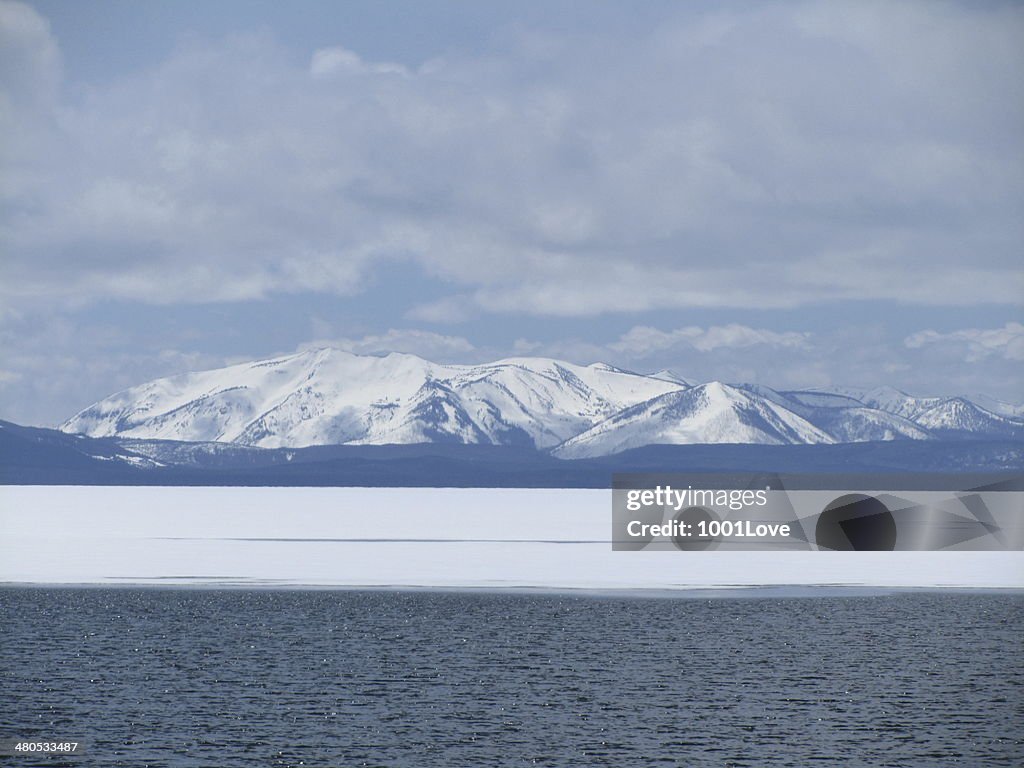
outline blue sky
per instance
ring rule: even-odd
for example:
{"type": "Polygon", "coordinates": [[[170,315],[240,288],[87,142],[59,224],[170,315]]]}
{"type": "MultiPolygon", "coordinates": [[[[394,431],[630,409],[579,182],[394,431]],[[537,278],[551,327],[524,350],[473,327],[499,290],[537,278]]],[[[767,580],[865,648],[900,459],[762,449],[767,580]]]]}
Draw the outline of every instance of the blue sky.
{"type": "Polygon", "coordinates": [[[52,425],[113,391],[162,375],[329,344],[359,352],[406,351],[443,361],[470,362],[522,354],[605,361],[636,370],[674,369],[691,378],[755,381],[778,387],[893,384],[918,394],[977,393],[1021,401],[1024,360],[1024,224],[1024,6],[1008,3],[694,3],[58,2],[0,3],[0,134],[0,418],[52,425]]]}

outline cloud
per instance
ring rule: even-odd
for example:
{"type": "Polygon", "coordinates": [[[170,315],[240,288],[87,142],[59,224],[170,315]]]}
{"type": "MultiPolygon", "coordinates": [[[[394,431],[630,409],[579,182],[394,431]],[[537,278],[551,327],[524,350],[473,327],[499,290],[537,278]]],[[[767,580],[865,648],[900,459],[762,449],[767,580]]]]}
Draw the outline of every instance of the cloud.
{"type": "MultiPolygon", "coordinates": [[[[1021,360],[994,353],[987,357],[985,365],[961,365],[966,353],[964,343],[908,346],[901,336],[893,335],[885,323],[868,323],[856,326],[801,332],[782,332],[736,324],[706,327],[693,326],[668,330],[647,326],[635,326],[614,340],[603,344],[569,339],[542,341],[522,337],[513,342],[516,354],[556,357],[578,363],[601,361],[640,372],[670,369],[692,381],[754,382],[781,390],[840,385],[869,388],[887,384],[921,396],[965,394],[985,392],[1012,402],[1021,402],[1021,360]]],[[[1005,330],[1019,338],[1021,331],[1019,324],[1009,323],[1005,330]]]]}
{"type": "MultiPolygon", "coordinates": [[[[479,363],[511,356],[545,356],[582,364],[603,362],[644,373],[669,368],[694,381],[756,382],[780,389],[836,385],[872,387],[887,383],[919,396],[985,392],[1010,402],[1021,402],[1021,339],[1024,327],[1012,321],[1002,328],[941,334],[931,331],[906,337],[892,334],[884,323],[810,332],[782,332],[736,324],[672,329],[637,326],[617,336],[585,338],[554,335],[544,339],[521,337],[503,343],[405,328],[394,328],[378,333],[340,335],[334,322],[312,319],[310,329],[295,331],[316,338],[298,348],[333,346],[364,354],[406,352],[439,362],[479,363]],[[970,354],[985,364],[963,364],[970,354]]],[[[227,331],[218,342],[210,331],[199,333],[187,325],[124,322],[121,315],[100,323],[85,310],[40,320],[36,315],[10,316],[0,330],[0,348],[5,351],[0,375],[0,418],[31,424],[57,424],[80,409],[119,390],[160,377],[283,355],[296,348],[289,338],[263,330],[266,340],[246,339],[243,350],[231,330],[252,323],[251,317],[228,308],[216,312],[227,331]]]]}
{"type": "Polygon", "coordinates": [[[108,81],[77,81],[45,19],[29,5],[0,1],[0,347],[4,349],[3,413],[28,422],[50,422],[119,388],[163,375],[292,350],[306,333],[360,352],[405,351],[460,363],[526,353],[650,370],[668,366],[693,379],[757,379],[772,386],[890,383],[921,394],[992,389],[1019,400],[1020,326],[908,335],[906,329],[933,327],[934,310],[912,309],[929,319],[874,331],[873,303],[946,307],[1021,305],[1024,190],[1024,47],[1024,6],[1009,3],[859,2],[751,4],[713,7],[676,3],[623,27],[600,21],[543,32],[526,25],[499,30],[472,54],[453,48],[418,66],[358,56],[350,39],[298,51],[261,32],[183,41],[168,54],[108,81]],[[840,332],[815,324],[843,301],[859,316],[840,332]],[[249,326],[261,306],[286,315],[267,339],[249,326]],[[417,324],[462,324],[454,336],[414,330],[417,324]],[[725,308],[704,322],[691,310],[725,308]],[[310,316],[331,318],[310,334],[310,316]],[[772,321],[790,308],[785,332],[772,321]],[[414,329],[390,328],[400,317],[414,329]]]}
{"type": "Polygon", "coordinates": [[[376,354],[394,352],[400,352],[414,354],[438,361],[467,355],[475,351],[475,346],[463,337],[444,335],[432,332],[412,329],[390,329],[382,334],[370,334],[357,339],[350,338],[324,339],[305,343],[299,348],[304,349],[329,346],[358,354],[376,354]]]}
{"type": "Polygon", "coordinates": [[[315,77],[326,77],[347,73],[362,74],[366,73],[408,75],[406,68],[398,64],[388,62],[367,64],[354,52],[338,46],[315,50],[310,64],[310,74],[315,77]]]}
{"type": "Polygon", "coordinates": [[[780,308],[832,301],[881,299],[940,306],[1020,302],[1024,150],[1018,132],[1024,117],[1024,9],[1013,4],[789,3],[699,11],[677,5],[647,30],[507,34],[485,54],[447,53],[415,69],[360,58],[341,42],[297,57],[267,34],[239,34],[214,42],[184,44],[155,66],[69,95],[56,42],[39,13],[17,2],[0,4],[0,129],[0,249],[6,254],[0,300],[19,306],[124,299],[160,304],[246,300],[284,293],[346,295],[373,288],[374,271],[389,263],[414,263],[420,272],[452,285],[453,298],[412,310],[409,318],[440,322],[490,312],[567,316],[689,307],[780,308]]]}
{"type": "Polygon", "coordinates": [[[466,320],[473,314],[474,308],[472,302],[465,296],[451,296],[435,301],[416,305],[406,312],[406,317],[411,320],[440,324],[459,323],[466,320]]]}
{"type": "Polygon", "coordinates": [[[0,346],[3,350],[4,370],[0,372],[0,417],[24,424],[55,426],[81,409],[113,393],[155,378],[190,371],[216,368],[231,363],[225,356],[157,345],[144,329],[129,328],[62,316],[43,319],[32,317],[11,320],[0,331],[0,346]]]}
{"type": "Polygon", "coordinates": [[[967,362],[975,362],[990,357],[1000,357],[1012,361],[1024,361],[1024,325],[1016,322],[1008,322],[1002,328],[988,329],[966,329],[945,333],[929,330],[918,332],[907,337],[904,341],[905,346],[911,349],[920,349],[933,346],[946,347],[955,354],[962,354],[967,362]]]}
{"type": "Polygon", "coordinates": [[[6,120],[13,118],[13,111],[24,111],[27,116],[32,108],[47,108],[55,100],[62,69],[60,54],[47,21],[26,4],[13,2],[0,3],[0,87],[6,99],[1,112],[6,120]]]}
{"type": "Polygon", "coordinates": [[[794,332],[777,332],[765,329],[757,329],[735,323],[723,326],[713,326],[706,329],[696,326],[691,326],[669,331],[664,331],[648,326],[637,326],[621,336],[619,340],[609,345],[610,349],[637,357],[683,345],[702,352],[707,352],[718,349],[742,349],[760,345],[779,348],[807,348],[810,334],[794,332]]]}

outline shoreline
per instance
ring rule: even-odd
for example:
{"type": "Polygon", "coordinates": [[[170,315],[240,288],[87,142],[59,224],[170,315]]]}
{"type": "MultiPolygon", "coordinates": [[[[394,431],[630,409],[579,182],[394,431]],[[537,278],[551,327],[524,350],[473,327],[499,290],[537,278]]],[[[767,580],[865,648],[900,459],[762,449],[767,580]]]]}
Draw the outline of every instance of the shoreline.
{"type": "Polygon", "coordinates": [[[198,591],[362,592],[403,594],[419,593],[586,597],[606,599],[776,599],[839,597],[881,597],[910,594],[1024,595],[1024,586],[920,585],[891,585],[887,586],[839,584],[735,585],[689,586],[674,588],[601,588],[521,585],[503,586],[386,584],[371,585],[276,582],[272,580],[233,581],[175,581],[183,577],[170,577],[170,580],[121,580],[106,582],[0,582],[0,590],[41,589],[69,590],[74,589],[198,591]]]}

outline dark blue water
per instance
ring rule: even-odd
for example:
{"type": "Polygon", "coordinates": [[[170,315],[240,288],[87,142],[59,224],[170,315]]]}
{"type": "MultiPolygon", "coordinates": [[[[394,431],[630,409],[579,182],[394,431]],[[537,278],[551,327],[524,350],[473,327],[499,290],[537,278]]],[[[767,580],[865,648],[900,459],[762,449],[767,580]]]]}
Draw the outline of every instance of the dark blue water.
{"type": "Polygon", "coordinates": [[[491,766],[495,765],[866,766],[1024,766],[1024,598],[1018,595],[917,593],[862,597],[659,599],[378,591],[258,591],[0,588],[0,736],[86,739],[89,753],[74,759],[3,758],[11,765],[190,766],[491,766]]]}

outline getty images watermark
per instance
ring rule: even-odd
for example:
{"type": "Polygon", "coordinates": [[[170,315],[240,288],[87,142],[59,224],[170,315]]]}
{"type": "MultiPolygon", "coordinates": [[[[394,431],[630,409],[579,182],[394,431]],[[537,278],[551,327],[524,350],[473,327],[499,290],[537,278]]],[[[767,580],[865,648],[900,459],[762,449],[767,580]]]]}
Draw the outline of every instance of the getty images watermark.
{"type": "Polygon", "coordinates": [[[612,548],[620,551],[838,550],[875,551],[898,550],[1024,550],[1024,477],[1001,475],[926,475],[866,474],[836,476],[729,473],[689,475],[621,474],[613,478],[612,548]]]}

